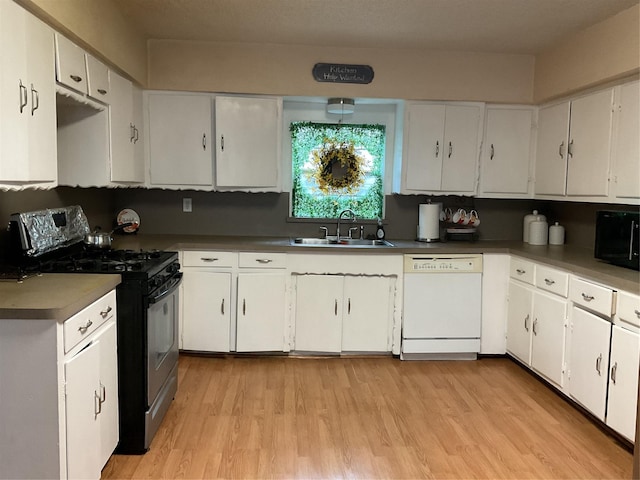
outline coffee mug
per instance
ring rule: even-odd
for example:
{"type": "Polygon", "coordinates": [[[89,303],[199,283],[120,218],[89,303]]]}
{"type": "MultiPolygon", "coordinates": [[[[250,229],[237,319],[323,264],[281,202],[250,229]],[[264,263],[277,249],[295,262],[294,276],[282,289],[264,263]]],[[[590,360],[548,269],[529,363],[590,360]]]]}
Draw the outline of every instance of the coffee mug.
{"type": "Polygon", "coordinates": [[[477,227],[480,223],[479,215],[476,210],[471,210],[471,211],[468,216],[468,220],[467,224],[474,227],[477,227]]]}
{"type": "Polygon", "coordinates": [[[466,217],[467,219],[467,214],[465,210],[461,208],[460,209],[456,211],[452,218],[452,222],[455,223],[460,224],[464,224],[466,217]]]}
{"type": "Polygon", "coordinates": [[[452,212],[450,208],[445,208],[442,212],[441,210],[441,215],[440,217],[443,221],[448,222],[452,222],[452,212]]]}

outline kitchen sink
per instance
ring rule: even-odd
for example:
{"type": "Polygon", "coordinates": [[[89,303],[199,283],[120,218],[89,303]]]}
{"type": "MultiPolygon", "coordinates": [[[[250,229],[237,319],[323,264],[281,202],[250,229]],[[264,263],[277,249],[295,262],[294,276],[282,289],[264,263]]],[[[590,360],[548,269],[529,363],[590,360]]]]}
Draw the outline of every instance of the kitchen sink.
{"type": "Polygon", "coordinates": [[[335,238],[312,238],[299,237],[291,239],[291,245],[298,246],[313,246],[336,247],[346,246],[349,247],[394,247],[394,245],[386,240],[372,239],[358,239],[342,238],[338,240],[335,238]]]}

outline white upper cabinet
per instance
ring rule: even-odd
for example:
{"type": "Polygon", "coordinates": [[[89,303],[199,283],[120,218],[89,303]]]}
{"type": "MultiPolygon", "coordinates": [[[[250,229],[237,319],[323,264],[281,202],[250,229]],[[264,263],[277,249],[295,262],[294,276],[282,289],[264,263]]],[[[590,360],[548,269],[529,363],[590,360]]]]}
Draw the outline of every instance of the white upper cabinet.
{"type": "Polygon", "coordinates": [[[420,103],[410,103],[406,105],[404,131],[403,178],[402,193],[446,192],[451,193],[474,194],[476,190],[477,168],[482,107],[478,105],[444,105],[420,103]]]}
{"type": "Polygon", "coordinates": [[[215,182],[217,189],[253,189],[273,191],[279,190],[280,180],[280,160],[282,128],[282,98],[231,97],[215,96],[216,167],[215,182]]]}
{"type": "Polygon", "coordinates": [[[90,97],[105,103],[110,103],[110,92],[111,94],[109,71],[108,67],[89,54],[85,54],[86,67],[87,71],[87,90],[90,97]]]}
{"type": "Polygon", "coordinates": [[[540,109],[538,117],[538,130],[535,187],[535,194],[546,195],[586,197],[607,197],[609,192],[609,177],[612,124],[613,89],[606,89],[571,101],[540,109]]]}
{"type": "Polygon", "coordinates": [[[55,40],[56,80],[60,83],[81,93],[88,94],[87,69],[85,59],[85,52],[71,41],[59,33],[55,33],[55,40]]]}
{"type": "Polygon", "coordinates": [[[56,158],[56,123],[54,45],[52,30],[13,2],[2,1],[0,7],[0,188],[15,189],[31,186],[50,188],[55,186],[57,181],[56,158]]]}
{"type": "Polygon", "coordinates": [[[141,125],[136,125],[134,121],[134,98],[132,82],[111,71],[110,74],[110,83],[111,87],[110,100],[110,129],[111,151],[111,181],[122,183],[144,183],[144,160],[135,156],[135,146],[140,140],[141,125]]]}
{"type": "Polygon", "coordinates": [[[147,97],[148,115],[148,150],[150,170],[150,186],[177,188],[190,188],[209,190],[213,188],[213,163],[211,132],[212,128],[212,113],[211,109],[212,97],[208,95],[161,93],[149,93],[147,97]]]}
{"type": "Polygon", "coordinates": [[[532,133],[534,117],[534,107],[518,107],[488,106],[486,110],[485,136],[481,158],[480,187],[480,196],[502,196],[494,194],[506,194],[511,197],[526,197],[530,192],[530,173],[532,142],[533,137],[532,133]]]}
{"type": "Polygon", "coordinates": [[[615,197],[622,200],[635,199],[640,199],[640,82],[636,81],[619,87],[619,99],[617,103],[617,112],[618,117],[616,135],[614,139],[613,186],[615,197]]]}

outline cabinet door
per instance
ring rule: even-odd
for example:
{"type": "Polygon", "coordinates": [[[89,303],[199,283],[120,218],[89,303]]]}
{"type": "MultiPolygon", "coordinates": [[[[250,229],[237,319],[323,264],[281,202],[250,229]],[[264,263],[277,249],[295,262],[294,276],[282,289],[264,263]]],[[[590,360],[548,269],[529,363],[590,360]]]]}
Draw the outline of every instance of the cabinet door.
{"type": "Polygon", "coordinates": [[[279,176],[279,148],[281,100],[274,98],[249,98],[216,96],[215,101],[216,163],[216,175],[215,182],[218,187],[277,187],[279,176]]]}
{"type": "Polygon", "coordinates": [[[106,65],[105,65],[89,54],[85,54],[85,58],[87,70],[88,88],[88,95],[93,98],[108,104],[111,103],[110,95],[111,91],[110,85],[109,70],[106,65]]]}
{"type": "Polygon", "coordinates": [[[534,297],[532,333],[531,362],[532,368],[557,385],[562,386],[565,343],[565,324],[567,304],[566,300],[555,296],[536,291],[534,297]]]}
{"type": "Polygon", "coordinates": [[[638,391],[638,374],[640,362],[640,335],[615,325],[612,330],[611,356],[607,415],[606,423],[611,427],[632,441],[634,440],[637,409],[638,391]]]}
{"type": "Polygon", "coordinates": [[[143,163],[135,161],[134,150],[134,143],[136,139],[136,128],[133,122],[133,87],[132,82],[110,71],[111,98],[110,113],[111,147],[111,182],[129,182],[138,183],[144,181],[144,167],[143,163]]]}
{"type": "Polygon", "coordinates": [[[482,193],[498,193],[527,194],[529,184],[529,171],[533,114],[533,109],[516,109],[494,108],[488,107],[486,121],[486,135],[481,160],[480,188],[482,193]]]}
{"type": "Polygon", "coordinates": [[[405,189],[413,191],[419,191],[440,190],[442,174],[442,166],[444,151],[444,129],[445,105],[408,105],[404,128],[405,132],[405,152],[403,161],[405,172],[405,189]]]}
{"type": "Polygon", "coordinates": [[[332,353],[339,353],[342,349],[342,331],[343,277],[327,275],[301,275],[297,277],[296,302],[295,337],[295,350],[300,351],[332,353]]]}
{"type": "Polygon", "coordinates": [[[569,129],[570,107],[569,101],[552,106],[541,108],[538,113],[538,124],[535,179],[535,194],[564,195],[566,191],[567,157],[567,145],[569,129]]]}
{"type": "Polygon", "coordinates": [[[611,324],[601,318],[574,306],[572,310],[571,326],[572,324],[569,370],[569,392],[571,396],[600,419],[604,421],[609,357],[609,345],[611,333],[611,324]]]}
{"type": "Polygon", "coordinates": [[[507,351],[515,356],[529,366],[531,361],[530,355],[531,341],[533,291],[532,289],[514,281],[509,281],[509,294],[507,315],[507,351]]]}
{"type": "Polygon", "coordinates": [[[369,277],[345,276],[344,281],[344,296],[342,334],[342,351],[355,352],[386,352],[391,350],[390,339],[390,323],[393,311],[391,298],[392,290],[391,279],[387,277],[369,277]]]}
{"type": "Polygon", "coordinates": [[[242,273],[238,275],[238,287],[236,351],[241,352],[264,351],[283,351],[284,347],[285,293],[285,275],[281,273],[264,274],[258,273],[254,274],[242,273]]]}
{"type": "Polygon", "coordinates": [[[152,185],[199,186],[212,186],[211,114],[211,97],[207,95],[150,94],[148,97],[149,129],[150,180],[152,185]]]}
{"type": "Polygon", "coordinates": [[[76,90],[84,94],[88,93],[87,85],[85,57],[85,52],[71,41],[59,33],[55,33],[56,80],[66,86],[76,90]]]}
{"type": "Polygon", "coordinates": [[[96,479],[100,477],[100,404],[99,379],[100,357],[100,347],[99,342],[95,341],[65,363],[66,402],[67,456],[67,470],[68,478],[96,479]]]}
{"type": "Polygon", "coordinates": [[[204,269],[192,269],[184,268],[183,291],[184,296],[182,301],[183,315],[182,345],[184,350],[219,352],[230,352],[231,294],[231,274],[208,271],[204,269]]]}
{"type": "Polygon", "coordinates": [[[446,109],[444,153],[442,164],[442,173],[441,190],[449,192],[474,192],[476,187],[478,154],[478,140],[481,108],[473,106],[454,106],[448,105],[446,109]]]}
{"type": "Polygon", "coordinates": [[[608,89],[573,101],[571,107],[571,119],[567,179],[567,195],[608,196],[610,156],[613,96],[613,89],[608,89]]]}
{"type": "Polygon", "coordinates": [[[620,96],[617,132],[615,139],[615,160],[614,164],[615,194],[617,198],[640,198],[640,156],[640,82],[634,82],[620,86],[620,96]]]}
{"type": "Polygon", "coordinates": [[[101,412],[98,417],[100,428],[100,469],[104,466],[117,446],[119,439],[118,381],[117,362],[117,347],[116,324],[114,320],[97,338],[99,342],[100,350],[99,384],[100,390],[101,412]]]}

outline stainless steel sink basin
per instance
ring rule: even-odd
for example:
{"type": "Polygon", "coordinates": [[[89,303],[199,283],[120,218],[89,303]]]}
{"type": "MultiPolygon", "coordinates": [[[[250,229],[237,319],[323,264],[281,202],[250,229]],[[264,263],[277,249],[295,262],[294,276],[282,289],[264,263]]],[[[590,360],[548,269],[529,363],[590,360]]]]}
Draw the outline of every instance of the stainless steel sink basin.
{"type": "Polygon", "coordinates": [[[356,239],[342,238],[338,240],[335,238],[309,238],[299,237],[291,239],[291,245],[306,246],[343,247],[394,247],[394,245],[386,240],[368,239],[356,239]]]}

